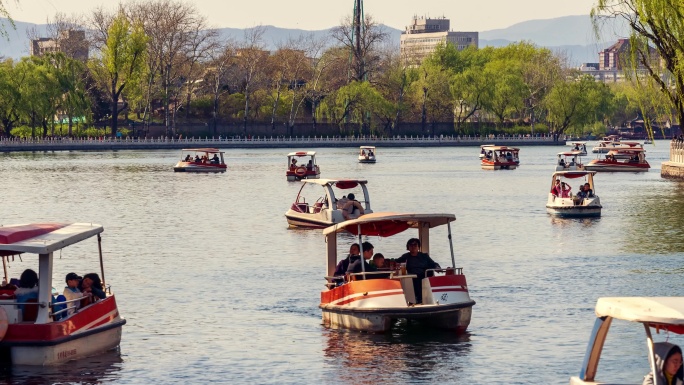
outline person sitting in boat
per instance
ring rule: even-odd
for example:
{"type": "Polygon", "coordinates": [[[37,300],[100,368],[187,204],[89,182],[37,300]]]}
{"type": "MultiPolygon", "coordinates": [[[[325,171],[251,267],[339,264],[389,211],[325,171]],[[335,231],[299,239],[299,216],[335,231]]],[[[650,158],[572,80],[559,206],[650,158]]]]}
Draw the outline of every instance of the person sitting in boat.
{"type": "Polygon", "coordinates": [[[184,160],[184,162],[192,162],[192,158],[190,154],[187,154],[184,160]]]}
{"type": "Polygon", "coordinates": [[[345,220],[350,219],[350,216],[356,211],[358,211],[360,216],[364,214],[364,209],[362,205],[355,199],[355,194],[351,193],[347,195],[348,201],[343,205],[342,209],[342,213],[345,220]]]}
{"type": "Polygon", "coordinates": [[[513,160],[513,156],[511,152],[507,152],[506,155],[506,159],[508,162],[512,162],[513,160]]]}
{"type": "Polygon", "coordinates": [[[420,252],[420,240],[416,238],[412,238],[407,241],[406,248],[409,251],[393,261],[399,263],[406,263],[406,270],[407,274],[414,274],[418,277],[413,279],[413,285],[417,303],[422,303],[422,279],[426,277],[426,270],[431,269],[439,269],[441,268],[439,264],[432,260],[428,254],[420,252]]]}
{"type": "Polygon", "coordinates": [[[314,166],[313,168],[313,160],[309,160],[307,164],[307,170],[313,170],[314,166]]]}
{"type": "MultiPolygon", "coordinates": [[[[82,298],[83,296],[82,292],[80,291],[78,287],[82,278],[75,273],[67,273],[65,280],[67,285],[64,289],[63,294],[66,301],[74,300],[82,298]]],[[[80,303],[78,300],[74,302],[70,302],[65,305],[69,308],[67,315],[72,315],[79,307],[80,303]]]]}
{"type": "Polygon", "coordinates": [[[561,165],[564,169],[566,166],[565,162],[563,158],[559,158],[559,162],[558,163],[560,167],[561,165]]]}
{"type": "Polygon", "coordinates": [[[680,385],[684,384],[684,380],[681,369],[682,367],[682,351],[680,347],[674,344],[666,342],[653,343],[653,350],[655,358],[655,373],[651,372],[644,377],[643,385],[653,385],[656,378],[658,384],[673,385],[680,385]]]}
{"type": "Polygon", "coordinates": [[[350,262],[350,258],[353,256],[359,256],[360,252],[360,247],[358,243],[355,243],[350,246],[349,254],[337,264],[335,271],[333,275],[340,278],[335,279],[335,283],[339,285],[344,283],[344,277],[349,266],[350,262]]]}
{"type": "Polygon", "coordinates": [[[638,154],[635,154],[634,156],[630,158],[629,162],[632,163],[637,163],[639,162],[639,158],[638,154]]]}
{"type": "Polygon", "coordinates": [[[290,165],[290,170],[293,171],[297,168],[297,159],[293,157],[290,165]]]}
{"type": "Polygon", "coordinates": [[[374,155],[374,153],[372,149],[370,149],[368,153],[368,154],[369,157],[373,157],[374,155]]]}
{"type": "Polygon", "coordinates": [[[201,163],[201,157],[200,159],[199,155],[196,155],[194,159],[194,162],[197,163],[201,163]]]}
{"type": "Polygon", "coordinates": [[[96,273],[89,273],[84,275],[80,283],[79,287],[80,291],[90,297],[93,302],[99,299],[105,299],[106,297],[99,275],[96,273]]]}
{"type": "Polygon", "coordinates": [[[215,155],[211,158],[211,163],[214,164],[218,164],[219,162],[219,158],[217,154],[213,154],[215,155]]]}
{"type": "Polygon", "coordinates": [[[589,183],[585,183],[583,186],[583,189],[586,195],[586,197],[594,197],[594,195],[593,191],[590,187],[589,183]]]}
{"type": "Polygon", "coordinates": [[[378,269],[382,269],[386,268],[384,255],[380,253],[376,253],[372,258],[373,266],[378,269]]]}
{"type": "Polygon", "coordinates": [[[492,159],[493,155],[493,154],[492,150],[489,150],[486,155],[487,160],[488,159],[492,159]]]}
{"type": "MultiPolygon", "coordinates": [[[[25,269],[20,276],[18,288],[15,291],[15,295],[18,303],[23,303],[29,300],[34,299],[38,300],[38,282],[39,282],[37,273],[31,269],[25,269]]],[[[20,304],[16,306],[21,310],[25,309],[23,304],[20,304]]]]}
{"type": "MultiPolygon", "coordinates": [[[[374,246],[369,242],[362,242],[363,254],[363,259],[360,255],[350,256],[349,265],[347,269],[346,274],[356,274],[362,272],[362,262],[364,271],[368,272],[372,272],[377,270],[374,266],[370,265],[367,261],[373,257],[373,252],[374,246]]],[[[350,277],[350,280],[363,280],[367,278],[361,275],[355,276],[357,275],[350,277]]],[[[369,276],[368,279],[374,278],[373,276],[369,276]]]]}
{"type": "Polygon", "coordinates": [[[361,156],[365,156],[366,155],[365,150],[362,149],[361,152],[361,156]]]}

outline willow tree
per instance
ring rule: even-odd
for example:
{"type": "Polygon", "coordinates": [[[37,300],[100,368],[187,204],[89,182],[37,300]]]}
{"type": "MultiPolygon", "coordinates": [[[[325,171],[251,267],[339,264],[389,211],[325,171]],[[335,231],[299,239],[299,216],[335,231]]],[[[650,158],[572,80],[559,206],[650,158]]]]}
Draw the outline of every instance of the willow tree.
{"type": "Polygon", "coordinates": [[[111,115],[112,137],[116,136],[119,110],[118,105],[119,98],[126,87],[137,82],[144,70],[145,62],[147,38],[140,23],[132,24],[128,21],[124,14],[120,13],[112,21],[107,30],[106,42],[101,50],[102,54],[100,60],[95,62],[93,69],[106,84],[110,98],[112,117],[111,115]]]}
{"type": "MultiPolygon", "coordinates": [[[[684,4],[679,0],[598,0],[591,13],[596,31],[601,28],[603,20],[617,18],[625,21],[631,29],[630,42],[630,56],[629,65],[635,78],[637,86],[646,88],[655,87],[665,94],[669,102],[676,112],[679,124],[684,124],[684,4]],[[641,71],[645,72],[647,76],[638,76],[641,71]],[[651,52],[657,52],[656,58],[651,52]]],[[[648,112],[642,110],[647,129],[652,137],[652,127],[648,112]]]]}

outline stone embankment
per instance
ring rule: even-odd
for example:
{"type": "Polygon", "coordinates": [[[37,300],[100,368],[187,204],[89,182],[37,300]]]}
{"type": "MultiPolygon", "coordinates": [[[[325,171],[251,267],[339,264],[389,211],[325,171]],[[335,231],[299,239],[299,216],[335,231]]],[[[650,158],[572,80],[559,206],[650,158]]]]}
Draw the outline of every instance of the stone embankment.
{"type": "Polygon", "coordinates": [[[0,152],[31,151],[92,151],[115,150],[137,150],[203,148],[207,147],[224,149],[237,148],[279,148],[298,149],[328,147],[355,147],[363,145],[368,145],[380,147],[439,147],[462,146],[479,146],[483,144],[491,144],[513,146],[523,146],[540,145],[544,146],[565,145],[565,140],[556,140],[551,136],[512,136],[478,137],[457,136],[421,137],[400,136],[395,137],[292,137],[216,138],[170,138],[166,137],[152,138],[94,138],[80,139],[62,138],[40,139],[0,139],[0,152]]]}
{"type": "Polygon", "coordinates": [[[669,161],[661,163],[661,177],[666,178],[684,179],[684,141],[676,139],[673,139],[670,144],[670,154],[669,161]]]}

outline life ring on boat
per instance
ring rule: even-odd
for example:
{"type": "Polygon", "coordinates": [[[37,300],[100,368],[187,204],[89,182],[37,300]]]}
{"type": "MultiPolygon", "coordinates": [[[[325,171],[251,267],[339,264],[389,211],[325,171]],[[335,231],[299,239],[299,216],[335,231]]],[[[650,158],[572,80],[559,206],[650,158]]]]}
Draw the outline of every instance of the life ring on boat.
{"type": "Polygon", "coordinates": [[[8,321],[8,317],[4,307],[0,307],[0,339],[1,341],[4,337],[8,329],[9,322],[8,321]]]}
{"type": "Polygon", "coordinates": [[[307,171],[306,167],[300,166],[295,170],[295,174],[300,177],[301,177],[305,176],[307,171]]]}

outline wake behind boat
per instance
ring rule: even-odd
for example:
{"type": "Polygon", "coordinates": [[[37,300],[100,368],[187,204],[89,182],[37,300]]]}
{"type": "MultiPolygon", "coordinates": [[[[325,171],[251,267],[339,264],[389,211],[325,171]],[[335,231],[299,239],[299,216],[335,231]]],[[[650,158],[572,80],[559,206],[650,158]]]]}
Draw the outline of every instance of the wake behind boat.
{"type": "Polygon", "coordinates": [[[4,274],[7,280],[8,272],[5,257],[24,253],[37,254],[37,260],[39,281],[37,294],[19,294],[17,287],[4,286],[0,292],[0,356],[14,365],[55,365],[90,356],[118,347],[126,320],[120,316],[115,298],[106,285],[100,243],[103,226],[87,223],[36,223],[38,224],[17,225],[0,227],[0,255],[3,259],[4,274]],[[102,281],[106,298],[92,301],[87,297],[67,300],[62,296],[53,297],[51,292],[53,285],[52,279],[54,252],[97,235],[102,281]]]}
{"type": "Polygon", "coordinates": [[[424,330],[444,329],[462,333],[466,331],[471,319],[472,308],[475,304],[469,295],[467,282],[461,268],[455,267],[450,224],[456,217],[452,214],[375,213],[328,227],[323,232],[326,238],[327,262],[326,288],[321,292],[320,306],[324,325],[328,327],[373,332],[385,332],[390,330],[396,320],[418,321],[424,330]],[[337,235],[351,233],[359,237],[358,243],[363,247],[362,236],[392,237],[410,228],[418,230],[418,239],[410,239],[406,247],[411,251],[404,264],[384,270],[370,271],[361,263],[361,272],[335,276],[337,260],[337,235]],[[451,267],[420,268],[426,255],[430,252],[430,229],[447,224],[448,228],[448,240],[451,250],[451,267]]]}

